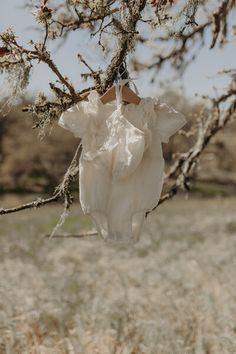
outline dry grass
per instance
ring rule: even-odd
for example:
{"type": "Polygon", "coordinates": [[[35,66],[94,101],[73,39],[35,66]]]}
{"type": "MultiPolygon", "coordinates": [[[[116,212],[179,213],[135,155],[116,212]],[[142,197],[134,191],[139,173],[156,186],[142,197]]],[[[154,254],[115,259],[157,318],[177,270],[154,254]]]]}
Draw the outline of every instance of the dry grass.
{"type": "MultiPolygon", "coordinates": [[[[37,211],[29,211],[1,218],[0,235],[0,354],[183,354],[236,354],[236,288],[235,284],[236,264],[236,198],[203,200],[178,198],[161,206],[157,212],[148,218],[141,241],[134,246],[106,244],[94,237],[87,240],[75,239],[57,239],[47,240],[39,236],[50,231],[60,213],[59,207],[50,207],[37,211]]],[[[92,226],[89,218],[77,215],[76,204],[63,229],[69,232],[77,232],[81,230],[89,230],[92,226]]]]}

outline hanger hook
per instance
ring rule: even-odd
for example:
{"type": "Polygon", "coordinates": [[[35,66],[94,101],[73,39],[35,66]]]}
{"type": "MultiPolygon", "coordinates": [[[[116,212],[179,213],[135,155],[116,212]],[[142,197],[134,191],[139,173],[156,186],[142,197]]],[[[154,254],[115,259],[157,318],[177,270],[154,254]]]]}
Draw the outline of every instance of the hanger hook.
{"type": "Polygon", "coordinates": [[[128,73],[126,61],[124,61],[118,66],[117,71],[116,80],[114,80],[118,83],[120,80],[124,79],[128,79],[129,77],[129,73],[128,73]]]}

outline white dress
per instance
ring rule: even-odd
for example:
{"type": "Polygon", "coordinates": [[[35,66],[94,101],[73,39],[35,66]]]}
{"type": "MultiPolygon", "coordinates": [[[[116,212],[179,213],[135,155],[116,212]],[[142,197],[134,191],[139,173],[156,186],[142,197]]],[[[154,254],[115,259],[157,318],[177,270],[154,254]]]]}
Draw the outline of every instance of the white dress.
{"type": "Polygon", "coordinates": [[[102,104],[99,95],[94,89],[88,96],[88,101],[82,101],[70,108],[61,115],[58,124],[73,133],[75,137],[81,137],[83,149],[80,157],[79,168],[79,177],[80,199],[82,209],[85,214],[90,214],[94,220],[97,230],[104,240],[137,241],[140,235],[146,211],[152,209],[159,201],[163,185],[164,169],[164,161],[161,142],[167,143],[170,137],[186,124],[186,120],[184,116],[166,104],[153,97],[142,98],[138,105],[132,104],[122,105],[120,92],[116,85],[117,102],[102,104]]]}

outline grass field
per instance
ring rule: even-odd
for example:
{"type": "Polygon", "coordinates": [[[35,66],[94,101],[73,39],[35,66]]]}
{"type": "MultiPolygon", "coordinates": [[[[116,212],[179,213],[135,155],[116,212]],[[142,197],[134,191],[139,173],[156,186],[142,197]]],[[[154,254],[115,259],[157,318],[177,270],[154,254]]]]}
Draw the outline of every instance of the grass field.
{"type": "MultiPolygon", "coordinates": [[[[107,244],[95,237],[84,239],[45,239],[43,235],[50,232],[62,210],[60,206],[53,206],[6,216],[0,218],[0,354],[191,354],[236,354],[236,198],[221,198],[203,199],[179,197],[160,206],[156,212],[149,216],[145,225],[141,239],[136,245],[114,244],[107,244]]],[[[92,229],[93,225],[88,217],[82,216],[78,206],[74,205],[71,213],[60,233],[78,233],[92,229]]],[[[7,198],[0,203],[5,205],[14,205],[18,201],[7,198]]]]}

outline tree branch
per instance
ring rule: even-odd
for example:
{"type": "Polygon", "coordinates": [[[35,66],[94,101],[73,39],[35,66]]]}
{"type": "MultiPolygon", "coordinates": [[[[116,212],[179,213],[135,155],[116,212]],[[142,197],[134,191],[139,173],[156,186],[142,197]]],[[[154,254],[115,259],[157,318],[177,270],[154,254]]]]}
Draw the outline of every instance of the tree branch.
{"type": "Polygon", "coordinates": [[[146,218],[149,213],[155,210],[158,206],[178,193],[179,190],[190,191],[190,181],[192,177],[193,170],[196,166],[199,158],[202,153],[216,134],[225,127],[228,122],[236,118],[236,91],[234,88],[236,84],[236,79],[233,78],[227,93],[220,96],[217,100],[213,99],[212,102],[212,108],[206,119],[202,118],[198,127],[196,143],[188,151],[181,154],[180,153],[178,158],[165,177],[165,181],[175,177],[175,182],[166,194],[161,197],[157,205],[150,211],[146,213],[146,218]],[[231,98],[231,102],[229,102],[226,111],[221,112],[220,108],[220,104],[226,101],[231,98]]]}

